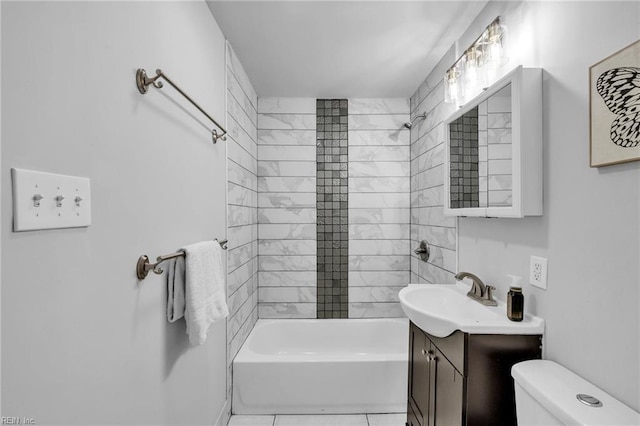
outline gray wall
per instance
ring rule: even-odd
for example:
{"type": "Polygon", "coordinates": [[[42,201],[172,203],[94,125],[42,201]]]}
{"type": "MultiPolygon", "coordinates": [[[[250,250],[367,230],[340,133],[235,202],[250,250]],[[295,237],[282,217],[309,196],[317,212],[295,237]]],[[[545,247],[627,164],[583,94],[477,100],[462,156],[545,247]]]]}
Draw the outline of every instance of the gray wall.
{"type": "Polygon", "coordinates": [[[114,4],[93,2],[2,2],[2,416],[31,416],[40,424],[214,424],[225,405],[225,320],[214,323],[205,345],[190,347],[183,322],[167,323],[164,277],[153,274],[138,283],[134,269],[137,258],[143,253],[156,257],[195,241],[225,237],[225,142],[212,146],[209,123],[169,86],[140,96],[134,82],[136,68],[143,67],[151,73],[160,67],[214,117],[225,123],[225,41],[204,2],[171,3],[119,2],[114,4]],[[9,168],[16,167],[91,177],[93,202],[93,224],[90,228],[11,233],[12,210],[9,168]]]}
{"type": "Polygon", "coordinates": [[[459,44],[466,47],[477,33],[498,14],[503,16],[508,27],[509,55],[512,65],[538,66],[543,68],[544,174],[544,216],[523,219],[481,219],[463,218],[459,220],[459,265],[461,270],[471,271],[498,288],[495,294],[504,299],[508,286],[507,273],[528,277],[529,257],[533,255],[549,258],[548,291],[524,284],[526,310],[543,317],[546,321],[545,356],[562,364],[581,375],[636,409],[640,409],[639,296],[640,272],[638,268],[640,231],[640,162],[595,169],[589,167],[589,67],[640,38],[640,4],[636,2],[534,2],[522,4],[490,3],[459,44]]]}

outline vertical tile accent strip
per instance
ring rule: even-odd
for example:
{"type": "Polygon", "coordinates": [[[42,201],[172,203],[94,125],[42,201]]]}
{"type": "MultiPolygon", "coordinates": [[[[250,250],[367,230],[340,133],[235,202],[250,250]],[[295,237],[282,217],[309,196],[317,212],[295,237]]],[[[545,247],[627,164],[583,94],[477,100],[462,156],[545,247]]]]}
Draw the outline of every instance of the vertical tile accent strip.
{"type": "Polygon", "coordinates": [[[317,259],[317,318],[348,318],[348,141],[348,103],[346,99],[317,99],[316,104],[316,155],[317,259]]]}

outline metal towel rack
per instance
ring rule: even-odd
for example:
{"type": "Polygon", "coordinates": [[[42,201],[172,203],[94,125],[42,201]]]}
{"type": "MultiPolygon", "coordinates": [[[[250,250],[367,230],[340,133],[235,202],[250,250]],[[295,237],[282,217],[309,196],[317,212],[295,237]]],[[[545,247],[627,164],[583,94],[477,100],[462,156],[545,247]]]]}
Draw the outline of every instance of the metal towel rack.
{"type": "MultiPolygon", "coordinates": [[[[179,251],[174,253],[156,257],[156,263],[150,263],[147,255],[140,256],[137,262],[136,269],[137,278],[141,280],[145,279],[149,272],[152,271],[157,274],[163,273],[163,269],[158,266],[165,261],[171,259],[178,257],[182,257],[186,255],[184,251],[179,251]]],[[[218,241],[221,247],[226,250],[227,246],[228,240],[226,239],[219,241],[217,239],[214,241],[218,241]]]]}
{"type": "Polygon", "coordinates": [[[156,76],[149,78],[145,70],[141,68],[136,71],[136,84],[138,89],[141,94],[146,94],[150,85],[158,89],[163,87],[162,82],[157,79],[162,78],[167,82],[183,96],[212,122],[216,126],[223,132],[220,135],[216,129],[211,130],[214,145],[219,139],[226,140],[227,131],[214,119],[205,111],[189,96],[173,82],[159,69],[156,70],[156,76]]]}

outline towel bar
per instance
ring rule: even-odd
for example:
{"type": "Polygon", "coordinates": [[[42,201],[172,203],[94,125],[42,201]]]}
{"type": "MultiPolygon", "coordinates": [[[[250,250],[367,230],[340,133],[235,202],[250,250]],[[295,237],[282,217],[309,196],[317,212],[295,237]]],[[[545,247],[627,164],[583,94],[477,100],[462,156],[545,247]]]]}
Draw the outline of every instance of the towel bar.
{"type": "Polygon", "coordinates": [[[136,73],[136,84],[140,93],[144,95],[148,92],[148,87],[152,86],[159,89],[163,87],[163,83],[157,79],[162,78],[167,82],[211,121],[214,125],[218,127],[222,133],[220,135],[216,129],[211,130],[214,145],[219,139],[226,140],[227,131],[214,119],[197,103],[169,78],[159,69],[156,70],[156,75],[153,77],[148,77],[144,69],[138,69],[136,73]]]}
{"type": "MultiPolygon", "coordinates": [[[[179,251],[174,253],[166,255],[158,256],[156,259],[156,263],[150,263],[148,256],[144,255],[140,256],[137,262],[136,269],[137,278],[141,280],[145,279],[149,272],[152,271],[157,274],[163,273],[163,269],[158,266],[165,261],[173,258],[185,256],[185,252],[179,251]]],[[[228,240],[226,239],[219,241],[216,238],[215,241],[218,241],[221,247],[226,250],[227,246],[228,240]]]]}

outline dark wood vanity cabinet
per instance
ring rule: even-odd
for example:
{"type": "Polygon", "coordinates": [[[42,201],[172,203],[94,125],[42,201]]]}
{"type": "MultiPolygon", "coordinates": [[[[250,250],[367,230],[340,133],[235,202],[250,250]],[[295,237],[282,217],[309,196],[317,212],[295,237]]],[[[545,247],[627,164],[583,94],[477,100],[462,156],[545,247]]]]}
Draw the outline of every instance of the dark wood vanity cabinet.
{"type": "Polygon", "coordinates": [[[514,385],[510,373],[512,365],[524,360],[541,358],[541,335],[485,335],[469,334],[457,331],[445,338],[440,338],[427,334],[414,324],[410,322],[409,345],[409,361],[407,426],[455,426],[516,425],[514,385]]]}

